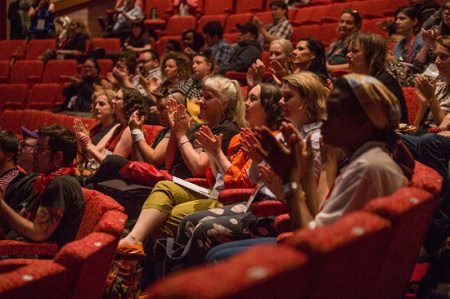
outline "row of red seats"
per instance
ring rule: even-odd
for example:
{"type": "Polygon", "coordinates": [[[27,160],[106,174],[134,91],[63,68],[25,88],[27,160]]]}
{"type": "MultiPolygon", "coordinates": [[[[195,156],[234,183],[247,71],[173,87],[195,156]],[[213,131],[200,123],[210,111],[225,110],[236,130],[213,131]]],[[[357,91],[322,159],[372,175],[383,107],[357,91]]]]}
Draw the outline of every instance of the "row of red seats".
{"type": "MultiPolygon", "coordinates": [[[[0,60],[23,59],[37,59],[48,49],[56,49],[56,44],[54,39],[34,39],[28,42],[25,40],[0,40],[0,60]]],[[[100,48],[104,48],[107,54],[119,52],[121,47],[120,40],[115,38],[93,38],[86,42],[86,52],[100,48]]]]}
{"type": "MultiPolygon", "coordinates": [[[[65,60],[51,60],[46,64],[40,60],[20,60],[16,61],[11,65],[11,61],[5,60],[0,60],[0,83],[5,83],[26,84],[30,86],[36,83],[58,83],[62,84],[69,81],[70,77],[79,74],[81,66],[74,59],[69,59],[65,60]]],[[[110,59],[99,59],[98,61],[100,68],[100,77],[105,77],[107,73],[112,71],[113,65],[113,61],[110,59]]]]}
{"type": "Polygon", "coordinates": [[[35,259],[9,259],[0,261],[0,293],[2,298],[101,298],[103,293],[106,280],[116,249],[119,238],[128,217],[124,212],[124,208],[111,198],[97,191],[82,189],[85,201],[85,212],[75,240],[58,249],[55,243],[34,243],[4,240],[0,241],[0,255],[18,255],[22,256],[45,255],[53,258],[49,260],[35,259]]]}
{"type": "Polygon", "coordinates": [[[417,162],[410,186],[402,188],[392,195],[372,200],[364,207],[364,211],[352,213],[345,216],[334,224],[313,230],[306,229],[300,230],[284,238],[281,245],[256,247],[225,262],[198,268],[168,277],[150,287],[145,294],[145,298],[248,298],[252,297],[269,298],[401,298],[405,290],[430,221],[441,188],[442,178],[433,170],[417,162]]]}

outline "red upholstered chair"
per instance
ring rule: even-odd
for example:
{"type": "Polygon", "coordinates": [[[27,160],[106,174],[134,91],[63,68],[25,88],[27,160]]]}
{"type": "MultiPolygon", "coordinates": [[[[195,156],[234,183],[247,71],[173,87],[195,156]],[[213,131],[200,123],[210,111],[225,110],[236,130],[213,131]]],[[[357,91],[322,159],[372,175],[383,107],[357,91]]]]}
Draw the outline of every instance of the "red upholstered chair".
{"type": "MultiPolygon", "coordinates": [[[[75,239],[78,240],[85,237],[92,232],[105,232],[118,238],[125,224],[127,217],[123,212],[124,208],[110,197],[103,194],[97,191],[82,188],[85,201],[85,212],[75,239]]],[[[33,243],[10,240],[2,240],[0,243],[0,255],[44,255],[53,256],[59,251],[55,243],[33,243]]]]}
{"type": "Polygon", "coordinates": [[[413,87],[402,87],[402,89],[405,99],[408,113],[409,123],[411,125],[413,125],[415,121],[416,115],[417,117],[418,108],[418,104],[415,92],[415,88],[413,87]]]}
{"type": "Polygon", "coordinates": [[[226,24],[224,30],[225,33],[229,33],[238,32],[238,30],[236,27],[237,24],[243,24],[251,21],[251,19],[253,15],[252,13],[243,13],[241,14],[236,14],[230,15],[227,19],[226,24]]]}
{"type": "Polygon", "coordinates": [[[384,3],[387,1],[375,0],[369,0],[367,1],[353,2],[351,6],[352,9],[357,10],[364,20],[378,18],[380,18],[384,16],[384,11],[387,3],[384,3]]]}
{"type": "Polygon", "coordinates": [[[172,39],[175,40],[176,40],[181,43],[181,35],[179,34],[175,36],[163,36],[159,38],[154,47],[156,52],[161,56],[162,55],[166,52],[166,48],[168,41],[172,39]]]}
{"type": "Polygon", "coordinates": [[[189,29],[195,29],[196,27],[196,18],[193,16],[182,16],[174,15],[167,20],[167,24],[165,30],[161,34],[166,36],[173,35],[180,35],[181,32],[186,30],[189,29]]]}
{"type": "Polygon", "coordinates": [[[385,253],[391,238],[392,230],[389,221],[378,216],[365,212],[360,211],[347,214],[333,224],[320,227],[312,230],[304,229],[296,231],[291,237],[287,239],[282,243],[293,247],[307,254],[310,259],[313,271],[309,274],[315,277],[310,284],[311,294],[304,293],[304,298],[377,298],[372,295],[374,282],[378,279],[381,264],[384,259],[385,253]]]}
{"type": "Polygon", "coordinates": [[[378,286],[375,291],[377,295],[376,298],[402,298],[406,289],[411,274],[418,257],[419,251],[428,229],[432,214],[435,208],[437,202],[430,193],[420,189],[411,187],[406,187],[400,189],[392,195],[375,199],[366,204],[364,210],[378,215],[391,221],[393,230],[392,237],[384,258],[378,279],[372,282],[378,286]]]}
{"type": "Polygon", "coordinates": [[[120,39],[116,38],[93,38],[91,42],[91,49],[94,50],[99,48],[103,48],[105,50],[106,54],[114,53],[118,53],[120,50],[121,46],[120,41],[120,39]]]}
{"type": "Polygon", "coordinates": [[[144,24],[150,29],[163,29],[166,24],[167,19],[172,11],[172,1],[162,0],[145,0],[145,9],[144,11],[146,19],[144,20],[144,24]],[[154,20],[152,17],[152,11],[154,8],[156,11],[156,17],[154,20]]]}
{"type": "Polygon", "coordinates": [[[10,61],[8,60],[0,60],[0,83],[4,83],[8,82],[9,78],[10,70],[10,61]]]}
{"type": "Polygon", "coordinates": [[[0,292],[2,298],[101,298],[108,273],[118,242],[118,237],[106,233],[94,232],[81,239],[71,242],[62,247],[60,251],[53,260],[13,259],[0,261],[0,292]],[[8,273],[1,273],[1,268],[13,270],[8,273]]]}
{"type": "Polygon", "coordinates": [[[264,2],[263,0],[248,0],[246,1],[236,1],[235,4],[235,14],[244,13],[250,12],[254,13],[263,10],[264,2]]]}
{"type": "Polygon", "coordinates": [[[314,18],[311,16],[315,15],[315,8],[313,7],[304,7],[297,11],[296,15],[292,22],[292,25],[296,26],[312,24],[319,24],[320,22],[320,18],[314,18]]]}
{"type": "Polygon", "coordinates": [[[149,287],[144,293],[144,298],[273,298],[300,298],[308,290],[313,270],[310,266],[307,257],[302,253],[285,246],[261,245],[233,257],[229,260],[213,265],[193,268],[183,272],[168,276],[149,287]]]}
{"type": "Polygon", "coordinates": [[[44,260],[8,259],[10,260],[0,260],[0,290],[1,298],[6,299],[31,298],[49,298],[62,299],[64,291],[69,285],[69,273],[65,267],[52,261],[44,260]]]}
{"type": "Polygon", "coordinates": [[[13,58],[15,58],[20,59],[24,57],[26,45],[26,41],[24,40],[3,40],[1,41],[0,42],[0,60],[9,60],[13,58]]]}
{"type": "Polygon", "coordinates": [[[56,83],[41,83],[33,85],[33,86],[28,97],[27,107],[33,109],[51,109],[59,96],[61,92],[61,86],[56,83]]]}
{"type": "Polygon", "coordinates": [[[213,21],[217,21],[222,25],[222,29],[224,27],[226,16],[224,15],[204,15],[198,20],[197,27],[197,31],[202,32],[205,25],[209,22],[213,21]]]}
{"type": "Polygon", "coordinates": [[[384,9],[385,7],[384,14],[387,16],[394,16],[394,14],[397,8],[410,5],[410,1],[408,0],[401,0],[393,1],[387,0],[383,2],[385,2],[384,9]]]}
{"type": "Polygon", "coordinates": [[[0,109],[23,109],[25,106],[28,93],[28,89],[26,84],[0,84],[0,109]]]}
{"type": "Polygon", "coordinates": [[[105,78],[108,73],[111,72],[114,66],[114,62],[110,59],[98,59],[97,61],[100,67],[100,77],[101,77],[105,78]]]}
{"type": "Polygon", "coordinates": [[[22,110],[4,110],[0,115],[0,127],[3,129],[11,131],[17,134],[21,134],[21,128],[22,124],[23,112],[22,110]]]}
{"type": "Polygon", "coordinates": [[[362,25],[362,30],[378,34],[386,38],[388,37],[387,32],[381,29],[377,24],[384,19],[374,19],[368,20],[364,19],[362,25]]]}
{"type": "Polygon", "coordinates": [[[220,15],[224,14],[226,15],[232,13],[233,9],[233,0],[204,0],[203,9],[201,10],[201,14],[206,15],[220,15]]]}
{"type": "Polygon", "coordinates": [[[34,59],[39,59],[39,55],[40,57],[46,50],[50,49],[54,50],[56,47],[56,43],[55,39],[32,39],[28,44],[26,50],[25,59],[31,60],[34,59]]]}
{"type": "Polygon", "coordinates": [[[443,181],[441,176],[433,169],[421,163],[416,161],[415,164],[413,176],[410,182],[410,186],[425,190],[432,194],[436,199],[438,198],[440,193],[443,181]]]}
{"type": "Polygon", "coordinates": [[[43,61],[39,60],[19,60],[14,63],[10,76],[10,83],[21,83],[31,85],[35,83],[40,81],[43,73],[44,65],[43,61]]]}
{"type": "Polygon", "coordinates": [[[238,42],[239,34],[238,32],[235,32],[231,33],[224,33],[223,38],[230,44],[234,44],[238,42]]]}
{"type": "Polygon", "coordinates": [[[51,60],[46,64],[45,69],[43,74],[42,83],[55,83],[62,84],[69,81],[70,77],[76,75],[78,72],[78,64],[76,60],[72,59],[66,60],[51,60]]]}

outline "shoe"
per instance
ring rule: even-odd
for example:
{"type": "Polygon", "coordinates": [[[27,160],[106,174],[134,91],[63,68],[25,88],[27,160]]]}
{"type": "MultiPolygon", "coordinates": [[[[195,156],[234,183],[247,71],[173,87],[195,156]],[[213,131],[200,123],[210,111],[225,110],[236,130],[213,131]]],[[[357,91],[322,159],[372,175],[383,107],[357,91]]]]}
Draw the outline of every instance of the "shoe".
{"type": "Polygon", "coordinates": [[[143,246],[140,244],[132,244],[130,245],[126,245],[120,246],[117,248],[116,255],[119,259],[140,259],[145,257],[146,255],[143,246]]]}

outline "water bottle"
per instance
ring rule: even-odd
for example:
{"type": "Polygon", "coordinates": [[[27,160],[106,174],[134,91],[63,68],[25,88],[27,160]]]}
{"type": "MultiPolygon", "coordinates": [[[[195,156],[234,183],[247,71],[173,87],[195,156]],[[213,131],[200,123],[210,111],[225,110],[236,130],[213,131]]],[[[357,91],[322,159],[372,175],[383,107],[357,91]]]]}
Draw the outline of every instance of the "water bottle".
{"type": "Polygon", "coordinates": [[[156,8],[152,8],[151,11],[151,19],[157,19],[157,13],[156,8]]]}

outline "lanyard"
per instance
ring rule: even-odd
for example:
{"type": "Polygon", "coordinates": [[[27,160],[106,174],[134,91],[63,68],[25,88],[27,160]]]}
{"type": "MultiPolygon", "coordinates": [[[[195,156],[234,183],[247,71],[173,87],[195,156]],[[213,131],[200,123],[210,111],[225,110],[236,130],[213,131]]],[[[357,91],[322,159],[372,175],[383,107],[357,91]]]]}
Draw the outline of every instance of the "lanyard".
{"type": "Polygon", "coordinates": [[[416,36],[413,36],[413,37],[410,42],[408,49],[407,55],[406,58],[406,62],[411,63],[412,54],[413,50],[413,46],[415,42],[416,36]]]}

